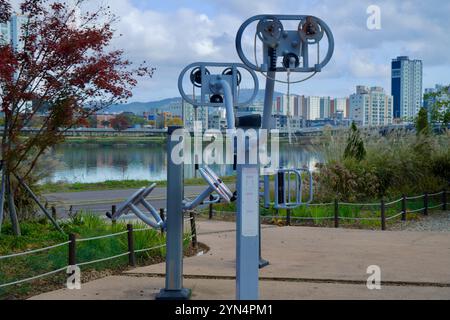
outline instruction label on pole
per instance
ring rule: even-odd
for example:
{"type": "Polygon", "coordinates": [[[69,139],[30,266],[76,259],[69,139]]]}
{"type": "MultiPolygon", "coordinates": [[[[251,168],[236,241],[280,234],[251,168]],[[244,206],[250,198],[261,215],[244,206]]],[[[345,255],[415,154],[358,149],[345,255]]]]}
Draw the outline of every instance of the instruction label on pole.
{"type": "Polygon", "coordinates": [[[259,211],[259,172],[257,167],[252,167],[248,168],[242,168],[242,191],[243,197],[241,205],[242,207],[242,235],[246,237],[253,237],[258,235],[259,211]]]}

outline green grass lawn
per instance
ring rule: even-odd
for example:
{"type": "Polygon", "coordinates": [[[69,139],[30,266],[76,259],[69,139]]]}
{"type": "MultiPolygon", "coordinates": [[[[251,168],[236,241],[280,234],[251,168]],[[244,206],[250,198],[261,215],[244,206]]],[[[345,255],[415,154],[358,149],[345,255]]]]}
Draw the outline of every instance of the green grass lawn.
{"type": "MultiPolygon", "coordinates": [[[[0,260],[0,285],[28,278],[66,267],[68,263],[68,244],[64,246],[33,254],[0,260]]],[[[21,223],[23,236],[19,237],[13,237],[10,225],[5,225],[0,236],[0,256],[46,247],[61,243],[66,242],[68,237],[57,232],[45,219],[38,221],[21,223]]],[[[76,259],[78,263],[88,262],[121,254],[128,252],[127,233],[114,237],[77,243],[76,259]]],[[[126,223],[118,223],[113,225],[97,216],[85,214],[61,224],[62,228],[67,234],[72,233],[76,234],[78,239],[82,239],[121,232],[126,230],[126,223]]],[[[58,274],[31,282],[4,288],[0,288],[0,299],[30,296],[31,293],[40,293],[40,287],[63,288],[67,277],[63,271],[58,274]]],[[[116,259],[81,267],[82,274],[87,274],[119,271],[128,267],[128,255],[116,259]]],[[[135,250],[151,248],[165,244],[165,236],[155,230],[147,230],[134,233],[135,250]]],[[[138,265],[146,265],[163,261],[165,256],[165,247],[136,254],[138,265]]],[[[134,229],[140,229],[145,228],[144,224],[134,224],[134,229]]],[[[189,245],[189,239],[184,242],[186,249],[189,245]]]]}
{"type": "MultiPolygon", "coordinates": [[[[49,183],[41,185],[38,188],[40,193],[72,192],[92,191],[111,190],[134,189],[142,188],[143,187],[147,187],[153,183],[152,181],[144,180],[123,180],[121,181],[108,181],[96,183],[49,183]]],[[[185,179],[185,186],[201,185],[205,185],[207,183],[201,177],[196,179],[185,179]]],[[[236,179],[233,177],[223,177],[223,181],[227,183],[234,183],[236,179]]],[[[168,183],[165,181],[155,181],[159,187],[165,187],[168,183]]]]}

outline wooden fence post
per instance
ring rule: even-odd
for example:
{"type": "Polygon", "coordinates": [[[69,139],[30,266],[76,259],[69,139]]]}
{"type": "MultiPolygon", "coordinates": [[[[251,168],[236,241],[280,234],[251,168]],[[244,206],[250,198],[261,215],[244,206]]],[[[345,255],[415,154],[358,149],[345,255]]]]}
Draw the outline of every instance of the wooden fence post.
{"type": "Polygon", "coordinates": [[[447,191],[444,187],[443,192],[442,198],[443,206],[443,211],[446,211],[447,209],[447,191]]]}
{"type": "MultiPolygon", "coordinates": [[[[213,205],[211,202],[209,205],[209,219],[212,220],[213,218],[213,205]]],[[[211,194],[209,200],[212,201],[214,200],[214,196],[212,195],[211,194]]]]}
{"type": "MultiPolygon", "coordinates": [[[[116,213],[117,208],[116,205],[112,205],[111,211],[111,215],[113,218],[116,213]]],[[[112,224],[114,225],[116,224],[116,220],[114,219],[112,219],[112,224]]]]}
{"type": "Polygon", "coordinates": [[[127,228],[128,232],[127,237],[128,235],[128,243],[129,261],[129,265],[135,267],[136,265],[136,260],[134,244],[133,225],[131,224],[127,224],[127,228]]]}
{"type": "MultiPolygon", "coordinates": [[[[165,221],[165,210],[164,208],[160,208],[159,214],[161,219],[163,220],[161,221],[165,221]]],[[[161,228],[161,234],[164,235],[165,231],[165,229],[163,228],[161,228]]]]}
{"type": "Polygon", "coordinates": [[[287,209],[287,218],[286,222],[287,226],[291,226],[291,210],[289,209],[287,209]]]}
{"type": "Polygon", "coordinates": [[[339,203],[337,199],[335,199],[334,204],[334,220],[335,228],[339,228],[339,203]]]}
{"type": "Polygon", "coordinates": [[[52,219],[53,218],[55,220],[57,220],[57,214],[56,209],[53,205],[51,208],[52,219]]]}
{"type": "Polygon", "coordinates": [[[68,265],[70,266],[74,266],[77,264],[76,261],[76,235],[74,234],[69,234],[69,244],[68,261],[68,265]]]}
{"type": "Polygon", "coordinates": [[[198,244],[197,239],[197,233],[196,228],[195,215],[193,211],[190,211],[190,222],[191,226],[192,244],[193,248],[197,248],[198,244]]]}
{"type": "Polygon", "coordinates": [[[402,198],[402,221],[406,222],[407,220],[407,199],[406,195],[403,195],[402,198]]]}
{"type": "Polygon", "coordinates": [[[385,231],[386,229],[386,224],[385,205],[385,201],[383,198],[381,201],[381,225],[382,231],[385,231]]]}
{"type": "Polygon", "coordinates": [[[429,197],[428,193],[427,191],[424,195],[424,215],[427,216],[428,216],[429,199],[429,197]]]}

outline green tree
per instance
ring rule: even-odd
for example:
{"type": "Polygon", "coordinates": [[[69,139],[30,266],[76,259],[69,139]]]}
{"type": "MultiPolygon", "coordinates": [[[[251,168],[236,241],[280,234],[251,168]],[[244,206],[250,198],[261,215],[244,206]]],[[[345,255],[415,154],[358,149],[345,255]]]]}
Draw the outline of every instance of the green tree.
{"type": "Polygon", "coordinates": [[[134,116],[129,116],[129,119],[132,125],[145,125],[147,122],[145,118],[133,115],[134,116]]]}
{"type": "Polygon", "coordinates": [[[101,123],[104,128],[108,128],[110,125],[111,124],[110,121],[105,120],[101,122],[101,123]]]}
{"type": "Polygon", "coordinates": [[[416,130],[418,135],[422,135],[422,134],[426,135],[429,134],[430,130],[430,128],[428,120],[428,112],[425,108],[421,108],[416,119],[416,130]]]}
{"type": "Polygon", "coordinates": [[[361,134],[354,121],[350,129],[350,133],[347,142],[347,146],[345,150],[344,157],[345,159],[349,159],[352,158],[358,160],[356,161],[361,161],[365,158],[367,153],[365,148],[363,138],[362,140],[361,134]]]}
{"type": "Polygon", "coordinates": [[[424,96],[425,101],[428,101],[428,105],[429,111],[431,115],[431,122],[433,123],[437,122],[446,125],[450,124],[450,86],[447,86],[436,92],[429,93],[424,96]]]}

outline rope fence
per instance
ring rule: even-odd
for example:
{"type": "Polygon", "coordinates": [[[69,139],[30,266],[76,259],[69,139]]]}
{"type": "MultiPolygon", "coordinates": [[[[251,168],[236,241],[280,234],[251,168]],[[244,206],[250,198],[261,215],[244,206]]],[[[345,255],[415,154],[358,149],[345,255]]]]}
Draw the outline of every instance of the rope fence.
{"type": "MultiPolygon", "coordinates": [[[[126,231],[100,236],[77,239],[72,233],[69,237],[70,240],[62,243],[47,247],[3,256],[0,256],[0,260],[2,260],[38,253],[61,247],[68,245],[68,265],[59,269],[24,279],[2,284],[0,284],[0,288],[4,288],[29,282],[65,271],[71,266],[75,266],[82,267],[113,260],[128,256],[130,266],[136,266],[136,254],[164,248],[166,247],[166,244],[157,245],[153,247],[135,250],[134,245],[134,232],[145,232],[155,229],[147,228],[133,229],[133,225],[129,224],[126,231]],[[79,243],[116,237],[124,234],[128,234],[128,251],[112,256],[84,262],[76,262],[76,244],[79,243]]],[[[194,221],[194,229],[192,229],[192,234],[183,239],[184,242],[196,239],[195,219],[194,215],[184,221],[194,221]]]]}
{"type": "Polygon", "coordinates": [[[4,256],[0,256],[0,260],[4,259],[11,258],[28,255],[41,252],[50,250],[56,248],[64,246],[70,243],[70,241],[66,241],[68,242],[65,242],[51,246],[43,248],[32,250],[20,253],[12,254],[4,256]]]}
{"type": "MultiPolygon", "coordinates": [[[[445,211],[448,206],[448,195],[450,191],[444,190],[436,193],[426,193],[422,195],[408,197],[406,195],[401,198],[386,203],[383,199],[378,203],[352,203],[335,201],[334,203],[317,203],[305,205],[305,208],[329,207],[334,206],[334,216],[327,215],[325,216],[315,216],[317,213],[309,212],[302,212],[300,217],[292,214],[294,209],[286,209],[286,215],[262,215],[261,218],[266,220],[271,219],[286,220],[288,226],[291,221],[317,221],[334,220],[335,227],[339,228],[339,221],[380,221],[382,230],[388,229],[386,223],[400,217],[403,222],[407,222],[407,215],[421,212],[427,216],[429,210],[441,208],[445,211]],[[371,217],[361,217],[355,216],[354,210],[349,208],[355,208],[358,207],[362,208],[355,214],[359,214],[365,206],[373,215],[374,207],[377,207],[376,211],[381,212],[381,216],[371,217]],[[343,215],[343,212],[348,212],[350,215],[343,215]],[[419,204],[418,201],[422,200],[424,204],[419,204]],[[422,207],[416,209],[416,205],[422,207]],[[413,201],[411,202],[408,207],[408,201],[413,201]],[[441,198],[437,202],[437,197],[441,198]],[[392,214],[393,211],[397,213],[392,214]]],[[[235,215],[235,212],[221,211],[215,211],[216,214],[225,215],[235,215]]],[[[209,218],[213,219],[213,212],[212,205],[210,205],[209,212],[209,218]]]]}

